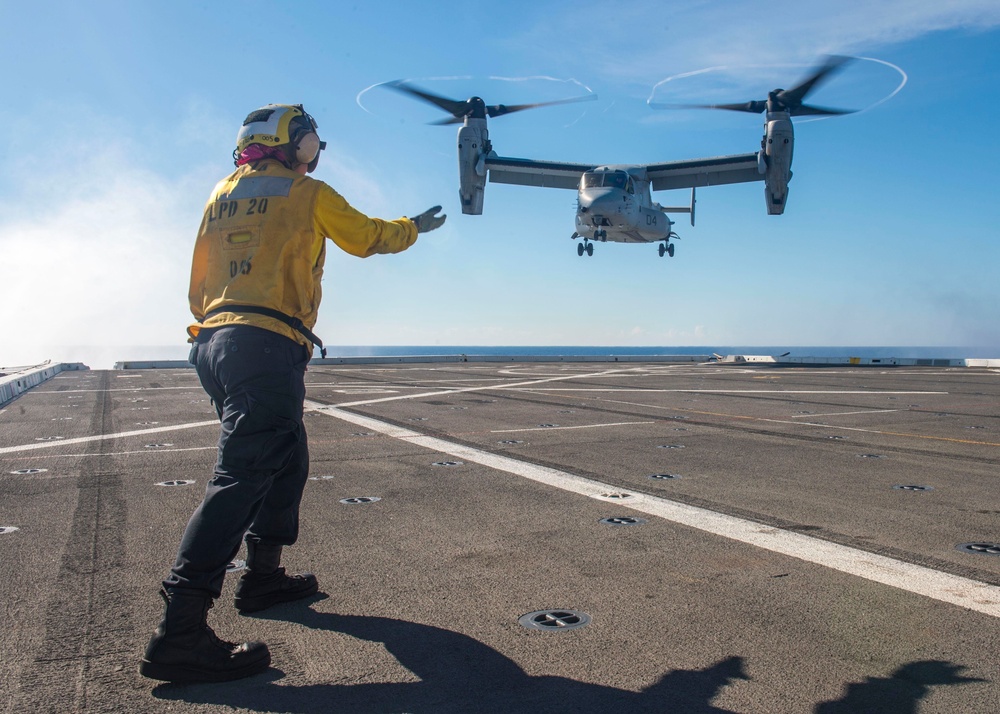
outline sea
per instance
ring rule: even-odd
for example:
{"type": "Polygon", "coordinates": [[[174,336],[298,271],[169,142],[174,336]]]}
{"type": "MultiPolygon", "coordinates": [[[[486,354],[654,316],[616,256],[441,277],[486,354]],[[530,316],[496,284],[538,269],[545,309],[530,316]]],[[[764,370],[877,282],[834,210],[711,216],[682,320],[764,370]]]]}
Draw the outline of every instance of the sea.
{"type": "MultiPolygon", "coordinates": [[[[503,346],[449,345],[407,345],[395,346],[328,345],[328,357],[485,355],[494,356],[648,356],[675,355],[788,355],[793,357],[952,359],[972,358],[985,359],[1000,359],[1000,347],[964,346],[829,346],[759,345],[640,346],[523,345],[503,346]]],[[[48,362],[82,363],[91,369],[112,369],[117,362],[132,361],[174,361],[187,359],[189,348],[188,344],[180,343],[175,345],[147,345],[55,346],[39,348],[28,354],[6,354],[6,350],[0,350],[0,371],[9,373],[18,369],[48,362]]]]}

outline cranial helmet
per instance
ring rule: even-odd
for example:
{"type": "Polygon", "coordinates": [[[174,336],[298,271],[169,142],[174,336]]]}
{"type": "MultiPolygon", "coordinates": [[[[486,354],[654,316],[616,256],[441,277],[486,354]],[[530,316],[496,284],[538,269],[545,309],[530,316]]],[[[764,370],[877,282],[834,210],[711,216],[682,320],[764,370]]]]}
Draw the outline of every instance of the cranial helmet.
{"type": "Polygon", "coordinates": [[[307,164],[309,172],[313,172],[318,164],[320,151],[326,148],[326,143],[320,140],[317,133],[318,126],[314,119],[305,111],[302,105],[290,105],[270,104],[250,113],[244,121],[238,133],[234,158],[238,158],[239,154],[251,144],[259,144],[266,147],[283,147],[287,159],[297,164],[307,164]]]}

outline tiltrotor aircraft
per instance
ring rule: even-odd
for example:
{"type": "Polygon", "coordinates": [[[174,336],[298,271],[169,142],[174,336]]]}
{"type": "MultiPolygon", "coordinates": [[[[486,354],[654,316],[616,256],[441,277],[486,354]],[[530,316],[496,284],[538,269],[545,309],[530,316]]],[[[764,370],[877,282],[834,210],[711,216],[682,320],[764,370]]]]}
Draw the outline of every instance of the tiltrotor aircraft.
{"type": "Polygon", "coordinates": [[[577,246],[578,255],[593,255],[593,242],[658,243],[659,256],[674,256],[673,238],[679,238],[667,213],[689,213],[691,226],[695,225],[695,188],[763,180],[768,214],[782,215],[787,199],[794,140],[791,116],[841,115],[852,111],[809,106],[802,102],[815,87],[849,58],[831,57],[793,90],[773,89],[766,99],[734,104],[702,105],[650,105],[655,108],[677,107],[722,109],[755,113],[767,112],[759,152],[641,165],[609,165],[570,163],[501,157],[494,150],[488,134],[487,119],[527,109],[595,99],[596,95],[558,101],[517,105],[488,105],[478,96],[463,101],[445,98],[420,89],[403,79],[384,85],[427,102],[453,115],[434,124],[462,124],[458,132],[458,148],[461,206],[464,214],[481,215],[486,182],[578,190],[578,198],[573,239],[583,239],[577,246]],[[691,188],[690,206],[666,207],[653,201],[650,191],[691,188]]]}

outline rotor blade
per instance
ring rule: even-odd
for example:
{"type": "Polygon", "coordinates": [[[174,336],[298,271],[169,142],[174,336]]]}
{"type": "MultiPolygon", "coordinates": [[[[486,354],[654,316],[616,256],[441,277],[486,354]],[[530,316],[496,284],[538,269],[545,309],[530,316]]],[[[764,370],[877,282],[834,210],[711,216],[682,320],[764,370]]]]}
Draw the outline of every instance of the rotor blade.
{"type": "Polygon", "coordinates": [[[658,109],[687,108],[690,109],[719,109],[755,113],[762,113],[766,108],[766,101],[752,101],[748,102],[735,104],[684,104],[662,103],[647,103],[651,108],[658,109]]]}
{"type": "Polygon", "coordinates": [[[528,109],[548,106],[559,105],[595,100],[599,97],[595,94],[590,94],[582,97],[528,104],[514,105],[494,105],[487,107],[487,115],[492,118],[528,109]]]}
{"type": "Polygon", "coordinates": [[[417,88],[409,84],[404,80],[396,80],[398,81],[387,82],[383,85],[394,90],[409,94],[434,105],[454,116],[460,118],[464,116],[467,110],[467,102],[445,98],[417,88]]]}
{"type": "Polygon", "coordinates": [[[709,109],[714,107],[714,105],[694,104],[668,103],[658,102],[647,102],[648,106],[653,109],[709,109]]]}
{"type": "Polygon", "coordinates": [[[833,73],[852,58],[843,56],[830,56],[823,65],[806,80],[791,90],[783,90],[778,94],[783,104],[790,107],[800,104],[808,94],[833,73]]]}
{"type": "Polygon", "coordinates": [[[767,105],[766,101],[760,100],[755,100],[743,103],[712,105],[709,108],[735,111],[739,111],[751,113],[760,113],[764,111],[767,105]]]}
{"type": "Polygon", "coordinates": [[[856,112],[858,110],[842,109],[837,109],[818,107],[803,104],[790,109],[789,114],[793,116],[813,115],[818,116],[836,116],[848,114],[856,112]]]}
{"type": "Polygon", "coordinates": [[[429,125],[437,125],[441,126],[446,125],[460,124],[464,122],[464,117],[452,117],[450,118],[444,119],[436,121],[428,122],[429,125]]]}
{"type": "MultiPolygon", "coordinates": [[[[825,62],[804,81],[790,90],[776,89],[769,94],[776,103],[776,108],[789,111],[791,116],[806,115],[843,115],[856,111],[809,106],[802,103],[805,97],[846,63],[854,58],[843,56],[831,56],[826,58],[825,62]]],[[[652,108],[678,107],[720,109],[753,113],[765,112],[768,103],[765,99],[742,103],[707,105],[660,105],[649,103],[652,108]]]]}

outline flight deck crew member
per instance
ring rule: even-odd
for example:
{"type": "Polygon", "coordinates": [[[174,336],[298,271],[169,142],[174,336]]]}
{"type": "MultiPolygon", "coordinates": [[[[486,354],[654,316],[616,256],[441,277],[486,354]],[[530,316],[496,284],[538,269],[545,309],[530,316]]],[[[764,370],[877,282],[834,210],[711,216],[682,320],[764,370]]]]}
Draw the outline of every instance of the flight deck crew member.
{"type": "Polygon", "coordinates": [[[308,474],[308,446],[303,422],[304,374],[314,345],[323,345],[311,331],[316,323],[328,237],[345,252],[360,257],[409,249],[420,233],[438,228],[446,219],[437,206],[415,217],[388,221],[363,215],[327,184],[305,175],[315,170],[323,147],[315,122],[300,105],[269,105],[250,113],[239,130],[234,158],[237,169],[218,184],[208,200],[194,249],[189,298],[196,322],[188,328],[192,343],[191,360],[221,422],[216,464],[204,498],[187,525],[173,567],[160,592],[166,604],[163,618],[147,647],[138,671],[145,676],[168,681],[222,681],[245,677],[267,669],[271,653],[263,642],[231,643],[219,639],[207,623],[208,610],[220,595],[226,568],[246,538],[247,566],[236,588],[235,605],[240,612],[251,612],[312,595],[319,587],[312,573],[288,575],[279,564],[283,547],[296,543],[299,505],[308,474]]]}

